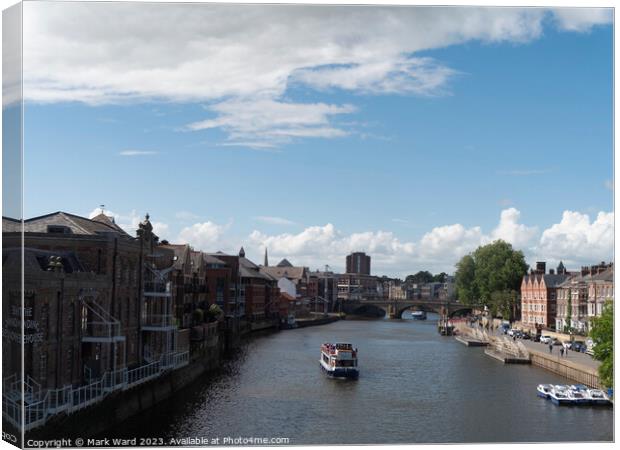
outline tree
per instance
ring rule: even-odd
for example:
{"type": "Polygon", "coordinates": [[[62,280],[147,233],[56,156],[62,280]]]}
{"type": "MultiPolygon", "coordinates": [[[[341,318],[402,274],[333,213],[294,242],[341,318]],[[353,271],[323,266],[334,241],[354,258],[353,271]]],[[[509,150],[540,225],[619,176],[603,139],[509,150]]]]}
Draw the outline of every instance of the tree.
{"type": "Polygon", "coordinates": [[[598,371],[600,380],[602,384],[608,387],[613,387],[613,305],[612,301],[608,300],[605,305],[601,316],[594,318],[590,333],[590,337],[592,338],[594,345],[593,351],[595,359],[601,361],[598,371]]]}
{"type": "Polygon", "coordinates": [[[406,277],[405,282],[409,284],[425,283],[429,283],[433,281],[433,276],[430,272],[426,271],[419,271],[414,275],[410,275],[406,277]]]}
{"type": "Polygon", "coordinates": [[[442,273],[433,276],[433,282],[436,282],[445,283],[446,279],[448,276],[448,274],[444,272],[440,272],[442,273]]]}
{"type": "Polygon", "coordinates": [[[456,265],[457,269],[455,276],[455,287],[457,299],[467,305],[473,305],[477,303],[479,299],[479,295],[477,287],[475,283],[475,262],[473,256],[470,254],[463,257],[456,265]]]}
{"type": "Polygon", "coordinates": [[[528,266],[521,251],[514,250],[510,244],[502,240],[497,240],[490,244],[478,247],[473,253],[465,256],[457,263],[456,280],[456,286],[457,296],[462,303],[469,305],[478,305],[483,304],[488,306],[492,314],[501,314],[505,317],[514,317],[519,295],[518,293],[523,276],[527,273],[528,266]]]}

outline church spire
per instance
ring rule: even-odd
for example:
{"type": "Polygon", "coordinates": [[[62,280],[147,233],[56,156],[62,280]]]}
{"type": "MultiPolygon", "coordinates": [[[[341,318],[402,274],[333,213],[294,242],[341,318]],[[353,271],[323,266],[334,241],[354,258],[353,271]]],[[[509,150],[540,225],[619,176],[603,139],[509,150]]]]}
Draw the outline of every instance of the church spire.
{"type": "Polygon", "coordinates": [[[268,267],[268,254],[267,247],[265,247],[264,260],[264,267],[268,267]]]}

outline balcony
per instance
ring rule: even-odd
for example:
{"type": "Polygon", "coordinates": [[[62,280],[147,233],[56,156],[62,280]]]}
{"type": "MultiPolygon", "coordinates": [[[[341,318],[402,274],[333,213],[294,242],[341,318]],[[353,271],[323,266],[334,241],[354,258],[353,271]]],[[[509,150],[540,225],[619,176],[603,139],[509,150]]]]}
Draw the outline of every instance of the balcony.
{"type": "Polygon", "coordinates": [[[173,315],[169,314],[148,314],[143,317],[142,322],[142,329],[146,331],[170,331],[176,329],[176,325],[174,323],[174,319],[173,315]]]}
{"type": "Polygon", "coordinates": [[[171,295],[170,284],[168,281],[167,283],[156,281],[154,282],[150,281],[144,283],[144,295],[152,297],[168,297],[171,295]]]}
{"type": "Polygon", "coordinates": [[[81,341],[93,343],[108,343],[125,342],[125,337],[122,333],[120,321],[115,318],[111,315],[102,307],[98,304],[93,296],[82,296],[81,301],[86,307],[88,312],[86,320],[83,324],[81,341]]]}

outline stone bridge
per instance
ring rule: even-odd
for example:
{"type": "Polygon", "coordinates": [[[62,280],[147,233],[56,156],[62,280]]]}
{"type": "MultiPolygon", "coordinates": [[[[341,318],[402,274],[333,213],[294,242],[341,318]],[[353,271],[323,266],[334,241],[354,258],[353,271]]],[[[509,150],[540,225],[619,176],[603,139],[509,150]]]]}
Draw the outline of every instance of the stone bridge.
{"type": "Polygon", "coordinates": [[[348,305],[347,312],[354,314],[358,311],[372,307],[377,308],[384,311],[387,316],[391,319],[400,319],[403,312],[409,309],[415,309],[427,312],[432,312],[444,316],[452,317],[458,313],[464,313],[473,311],[471,307],[454,301],[450,302],[441,301],[419,300],[361,300],[363,301],[352,302],[348,305]]]}

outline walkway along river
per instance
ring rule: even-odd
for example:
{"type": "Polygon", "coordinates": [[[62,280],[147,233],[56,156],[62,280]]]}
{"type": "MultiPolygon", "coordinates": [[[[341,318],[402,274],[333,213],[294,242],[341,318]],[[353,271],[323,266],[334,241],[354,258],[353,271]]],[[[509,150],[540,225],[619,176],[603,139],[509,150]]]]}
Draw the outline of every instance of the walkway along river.
{"type": "Polygon", "coordinates": [[[613,437],[613,409],[590,407],[558,407],[536,396],[536,386],[540,383],[568,383],[566,379],[529,365],[504,365],[484,355],[482,348],[467,348],[450,337],[439,336],[436,330],[436,316],[431,314],[428,321],[398,320],[346,320],[323,326],[290,330],[252,339],[244,345],[238,358],[228,363],[220,373],[179,392],[175,397],[107,432],[104,437],[137,437],[170,439],[243,437],[290,438],[289,444],[350,444],[587,441],[611,441],[613,437]],[[318,361],[320,343],[338,340],[349,341],[359,348],[360,378],[356,383],[329,379],[320,372],[318,361]]]}

